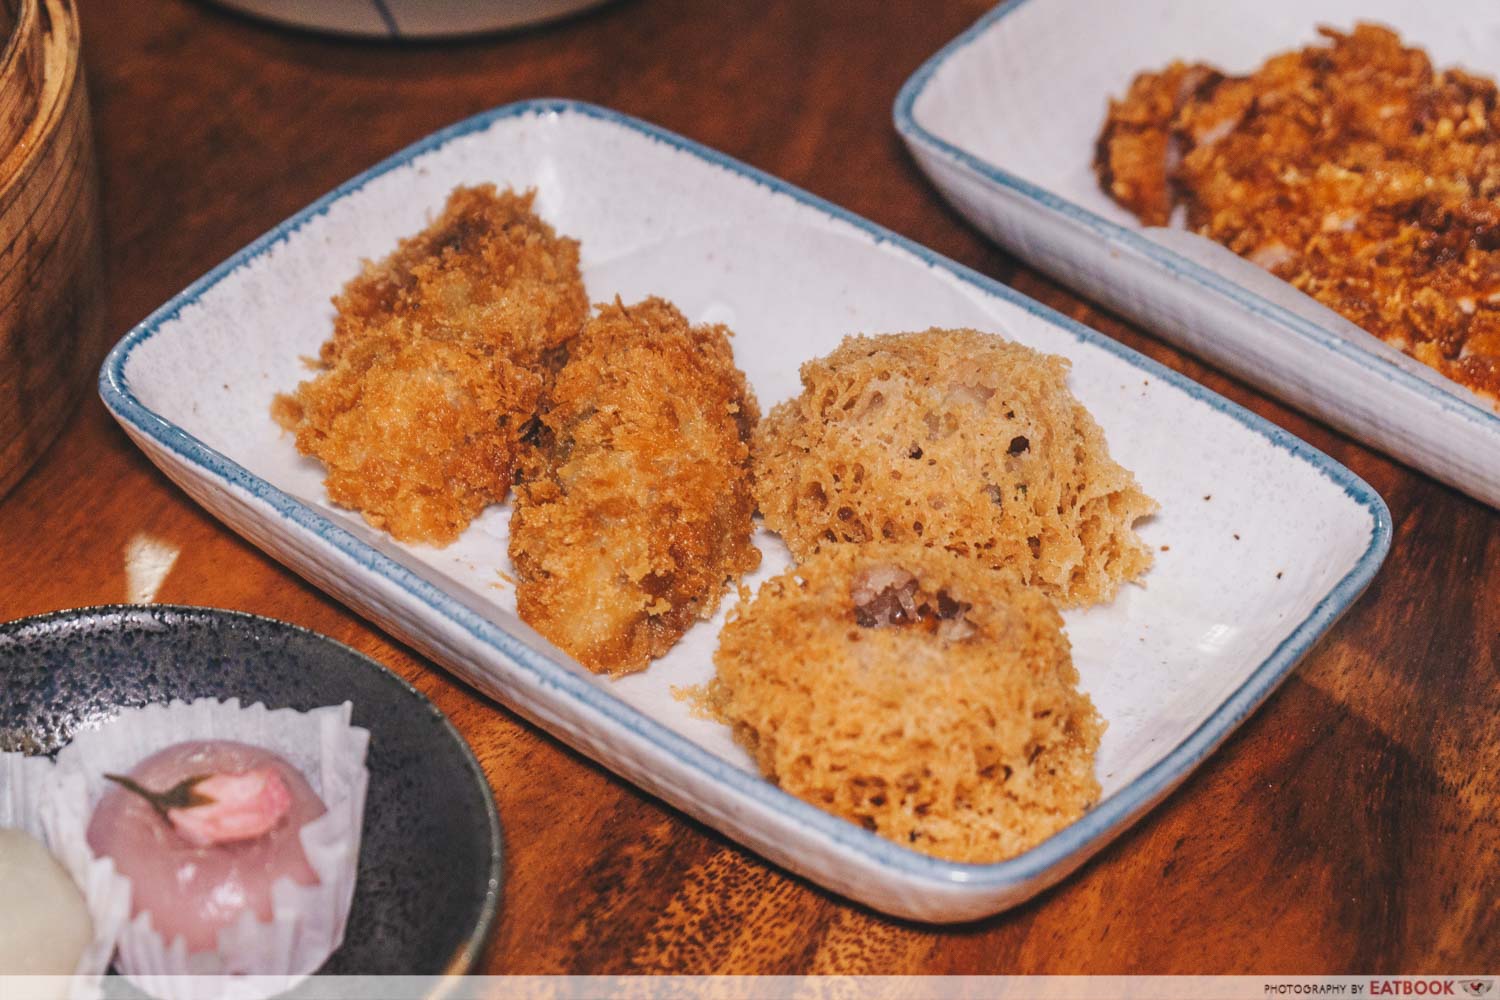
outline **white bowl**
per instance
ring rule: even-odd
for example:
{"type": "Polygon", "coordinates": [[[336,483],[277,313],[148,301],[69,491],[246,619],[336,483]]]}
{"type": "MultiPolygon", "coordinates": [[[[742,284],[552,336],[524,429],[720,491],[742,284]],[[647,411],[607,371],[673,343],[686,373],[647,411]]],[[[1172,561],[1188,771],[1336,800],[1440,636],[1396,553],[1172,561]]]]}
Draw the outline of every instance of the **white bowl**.
{"type": "MultiPolygon", "coordinates": [[[[152,460],[212,513],[318,586],[602,764],[776,862],[834,890],[894,914],[937,922],[970,919],[1016,904],[1073,871],[1181,781],[1283,680],[1303,653],[1365,587],[1390,546],[1389,511],[1368,485],[1311,447],[1189,380],[1014,292],[864,220],[701,146],[613,112],[571,102],[532,102],[494,110],[436,134],[361,175],[248,246],[153,314],[119,342],[101,372],[101,392],[112,413],[152,460]],[[664,294],[695,321],[724,321],[735,331],[734,352],[765,409],[798,391],[798,363],[830,351],[846,334],[921,329],[931,325],[979,327],[1072,359],[1071,387],[1105,429],[1111,451],[1162,505],[1142,535],[1160,553],[1144,587],[1129,587],[1109,605],[1066,614],[1081,681],[1109,722],[1096,763],[1105,798],[1078,821],[1027,853],[999,864],[958,864],[919,854],[796,799],[764,780],[726,727],[695,716],[673,689],[706,681],[723,616],[697,625],[650,670],[615,681],[589,673],[519,620],[507,574],[508,507],[492,507],[447,549],[398,544],[327,501],[319,463],[303,458],[269,416],[273,397],[308,375],[302,362],[330,333],[331,297],[369,258],[380,257],[437,213],[453,185],[486,181],[538,189],[537,210],[561,232],[581,239],[584,277],[593,301],[664,294]]],[[[751,585],[789,562],[779,539],[763,530],[756,539],[766,558],[751,585]]]]}
{"type": "Polygon", "coordinates": [[[1359,19],[1386,23],[1428,50],[1437,66],[1457,65],[1500,76],[1500,5],[1490,0],[1450,0],[1441,10],[1408,0],[1133,0],[1126,9],[1116,0],[1011,0],[1000,5],[925,63],[904,85],[893,108],[896,127],[924,171],[959,212],[1011,252],[1096,300],[1292,405],[1481,500],[1500,507],[1500,415],[1489,404],[1237,255],[1193,232],[1144,227],[1100,190],[1091,165],[1109,98],[1123,96],[1135,74],[1180,59],[1213,63],[1231,72],[1249,72],[1274,53],[1312,44],[1322,23],[1348,30],[1359,19]]]}
{"type": "Polygon", "coordinates": [[[555,20],[606,2],[606,0],[213,0],[223,6],[275,22],[316,31],[359,36],[400,39],[424,39],[450,37],[518,28],[555,20]]]}

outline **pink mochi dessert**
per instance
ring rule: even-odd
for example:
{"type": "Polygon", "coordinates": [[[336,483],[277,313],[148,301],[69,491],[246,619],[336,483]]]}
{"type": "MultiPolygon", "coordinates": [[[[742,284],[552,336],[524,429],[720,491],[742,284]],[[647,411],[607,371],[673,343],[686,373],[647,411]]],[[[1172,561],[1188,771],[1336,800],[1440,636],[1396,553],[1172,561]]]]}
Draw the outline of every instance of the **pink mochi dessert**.
{"type": "Polygon", "coordinates": [[[299,771],[278,755],[245,743],[213,740],[178,743],[151,755],[125,775],[107,775],[114,784],[103,795],[88,826],[87,840],[96,855],[112,858],[119,873],[133,882],[132,918],[145,911],[166,943],[180,936],[191,953],[216,949],[218,931],[237,922],[247,910],[262,922],[272,918],[272,886],[283,877],[303,886],[319,884],[298,835],[304,825],[326,813],[325,806],[299,771]]]}

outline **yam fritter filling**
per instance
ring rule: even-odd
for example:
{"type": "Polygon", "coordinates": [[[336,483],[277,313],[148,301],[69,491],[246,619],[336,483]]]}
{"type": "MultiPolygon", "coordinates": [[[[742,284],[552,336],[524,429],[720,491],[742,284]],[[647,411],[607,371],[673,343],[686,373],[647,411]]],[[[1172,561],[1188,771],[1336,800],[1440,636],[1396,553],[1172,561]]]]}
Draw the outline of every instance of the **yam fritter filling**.
{"type": "Polygon", "coordinates": [[[707,701],[768,777],[790,793],[905,846],[951,860],[988,863],[1021,853],[1077,818],[1100,796],[1092,765],[1103,727],[1088,696],[1081,693],[1059,613],[1043,595],[969,558],[915,544],[876,543],[866,546],[830,546],[762,586],[753,599],[733,612],[721,635],[707,701]]]}
{"type": "Polygon", "coordinates": [[[1011,573],[1064,604],[1083,605],[1109,600],[1122,582],[1139,578],[1151,564],[1151,554],[1132,529],[1135,521],[1154,511],[1156,504],[1140,490],[1132,474],[1110,458],[1102,430],[1066,387],[1068,361],[974,330],[930,330],[923,333],[848,338],[832,354],[801,366],[802,393],[776,407],[757,430],[756,487],[761,514],[800,560],[830,545],[904,541],[955,552],[1011,573]]]}
{"type": "Polygon", "coordinates": [[[568,349],[568,359],[544,401],[536,433],[537,453],[518,486],[509,552],[516,568],[518,612],[540,633],[595,672],[622,673],[640,670],[673,646],[690,625],[715,613],[726,584],[759,565],[760,553],[751,543],[753,512],[749,441],[759,410],[734,360],[726,327],[691,324],[670,303],[654,297],[627,308],[618,302],[601,307],[568,349]]]}
{"type": "Polygon", "coordinates": [[[856,622],[862,627],[883,627],[909,625],[922,627],[945,639],[958,640],[973,634],[974,626],[964,617],[973,605],[955,599],[942,588],[930,594],[920,589],[920,582],[915,575],[894,566],[871,566],[856,574],[851,585],[851,598],[856,622]]]}
{"type": "Polygon", "coordinates": [[[1180,207],[1187,227],[1245,256],[1387,342],[1493,402],[1500,403],[1500,106],[1494,81],[1456,69],[1436,70],[1423,50],[1403,46],[1396,33],[1361,23],[1350,33],[1319,29],[1328,42],[1273,57],[1249,76],[1231,77],[1209,65],[1180,63],[1136,77],[1124,99],[1112,102],[1096,150],[1095,167],[1104,191],[1147,225],[1166,225],[1180,207]]]}
{"type": "Polygon", "coordinates": [[[321,460],[327,471],[325,486],[332,503],[360,511],[366,520],[399,540],[445,544],[454,540],[487,505],[505,499],[522,449],[521,433],[533,416],[558,349],[577,332],[588,312],[575,241],[560,237],[532,211],[533,194],[498,193],[487,185],[454,190],[441,217],[381,262],[372,263],[337,296],[333,335],[321,347],[317,375],[274,401],[273,416],[294,435],[298,451],[321,460]]]}

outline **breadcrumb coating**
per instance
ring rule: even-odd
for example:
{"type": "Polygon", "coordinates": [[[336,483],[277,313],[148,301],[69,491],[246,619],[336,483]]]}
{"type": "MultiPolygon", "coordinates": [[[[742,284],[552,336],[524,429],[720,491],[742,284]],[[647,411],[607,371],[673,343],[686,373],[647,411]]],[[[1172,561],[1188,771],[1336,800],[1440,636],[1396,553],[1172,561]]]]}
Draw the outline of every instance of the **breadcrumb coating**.
{"type": "Polygon", "coordinates": [[[295,431],[298,450],[322,459],[327,467],[325,487],[332,503],[360,510],[368,522],[400,540],[444,543],[453,540],[484,507],[502,498],[511,480],[519,448],[519,424],[534,411],[542,388],[541,375],[463,339],[449,341],[407,332],[406,322],[398,319],[347,344],[334,365],[291,397],[278,398],[276,416],[295,431]]]}
{"type": "Polygon", "coordinates": [[[1043,595],[973,560],[918,544],[831,546],[763,585],[751,602],[740,605],[722,631],[707,703],[733,730],[766,776],[797,797],[926,854],[963,862],[993,862],[1023,852],[1079,817],[1101,794],[1092,766],[1104,726],[1087,695],[1077,691],[1078,677],[1057,610],[1043,595]]]}
{"type": "Polygon", "coordinates": [[[321,348],[318,374],[272,404],[274,417],[294,435],[299,452],[320,459],[327,469],[326,488],[333,503],[359,510],[368,522],[403,541],[445,544],[454,540],[487,505],[505,499],[522,449],[521,433],[535,411],[554,354],[580,327],[588,311],[575,241],[560,237],[531,211],[533,194],[496,193],[492,185],[454,190],[441,217],[381,262],[372,263],[335,298],[334,334],[321,348]]]}
{"type": "Polygon", "coordinates": [[[691,325],[671,303],[652,297],[628,308],[618,302],[602,306],[569,348],[569,355],[543,405],[536,456],[518,485],[509,552],[516,568],[518,609],[522,619],[594,672],[619,674],[641,670],[672,647],[694,621],[713,616],[726,584],[759,565],[760,553],[750,542],[754,507],[748,444],[759,410],[733,358],[726,327],[691,325]]]}
{"type": "Polygon", "coordinates": [[[1067,606],[1109,601],[1122,581],[1136,580],[1151,566],[1151,553],[1133,532],[1133,522],[1157,509],[1128,472],[1109,457],[1103,432],[1065,386],[1069,362],[976,330],[932,330],[920,333],[848,338],[829,356],[801,366],[802,394],[774,408],[756,436],[756,486],[760,512],[800,561],[830,544],[904,540],[973,557],[991,568],[1005,569],[1067,606]]]}
{"type": "Polygon", "coordinates": [[[1113,101],[1096,149],[1096,168],[1104,191],[1148,225],[1165,225],[1176,205],[1185,207],[1187,226],[1259,264],[1383,340],[1492,401],[1500,404],[1500,103],[1494,82],[1454,69],[1437,72],[1422,49],[1404,47],[1398,35],[1377,25],[1358,24],[1351,34],[1320,28],[1328,42],[1273,57],[1248,77],[1228,77],[1211,66],[1178,64],[1136,78],[1124,100],[1113,101]]]}
{"type": "Polygon", "coordinates": [[[332,361],[345,342],[397,315],[418,318],[424,326],[460,331],[520,364],[534,365],[575,335],[588,315],[588,300],[580,274],[578,241],[557,235],[533,210],[535,191],[497,193],[493,184],[454,188],[440,217],[421,233],[401,241],[396,251],[380,262],[367,262],[361,275],[349,283],[334,301],[337,311],[334,336],[324,348],[323,361],[332,361]]]}

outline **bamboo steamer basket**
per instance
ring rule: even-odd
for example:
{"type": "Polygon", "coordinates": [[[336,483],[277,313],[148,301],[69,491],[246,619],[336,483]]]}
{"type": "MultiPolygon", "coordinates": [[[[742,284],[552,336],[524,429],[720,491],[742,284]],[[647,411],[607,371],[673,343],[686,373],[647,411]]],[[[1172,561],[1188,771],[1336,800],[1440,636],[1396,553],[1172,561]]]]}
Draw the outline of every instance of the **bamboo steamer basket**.
{"type": "Polygon", "coordinates": [[[100,363],[103,316],[102,271],[97,178],[88,106],[79,54],[79,27],[73,0],[0,0],[0,218],[0,496],[7,492],[56,437],[100,363]]]}

